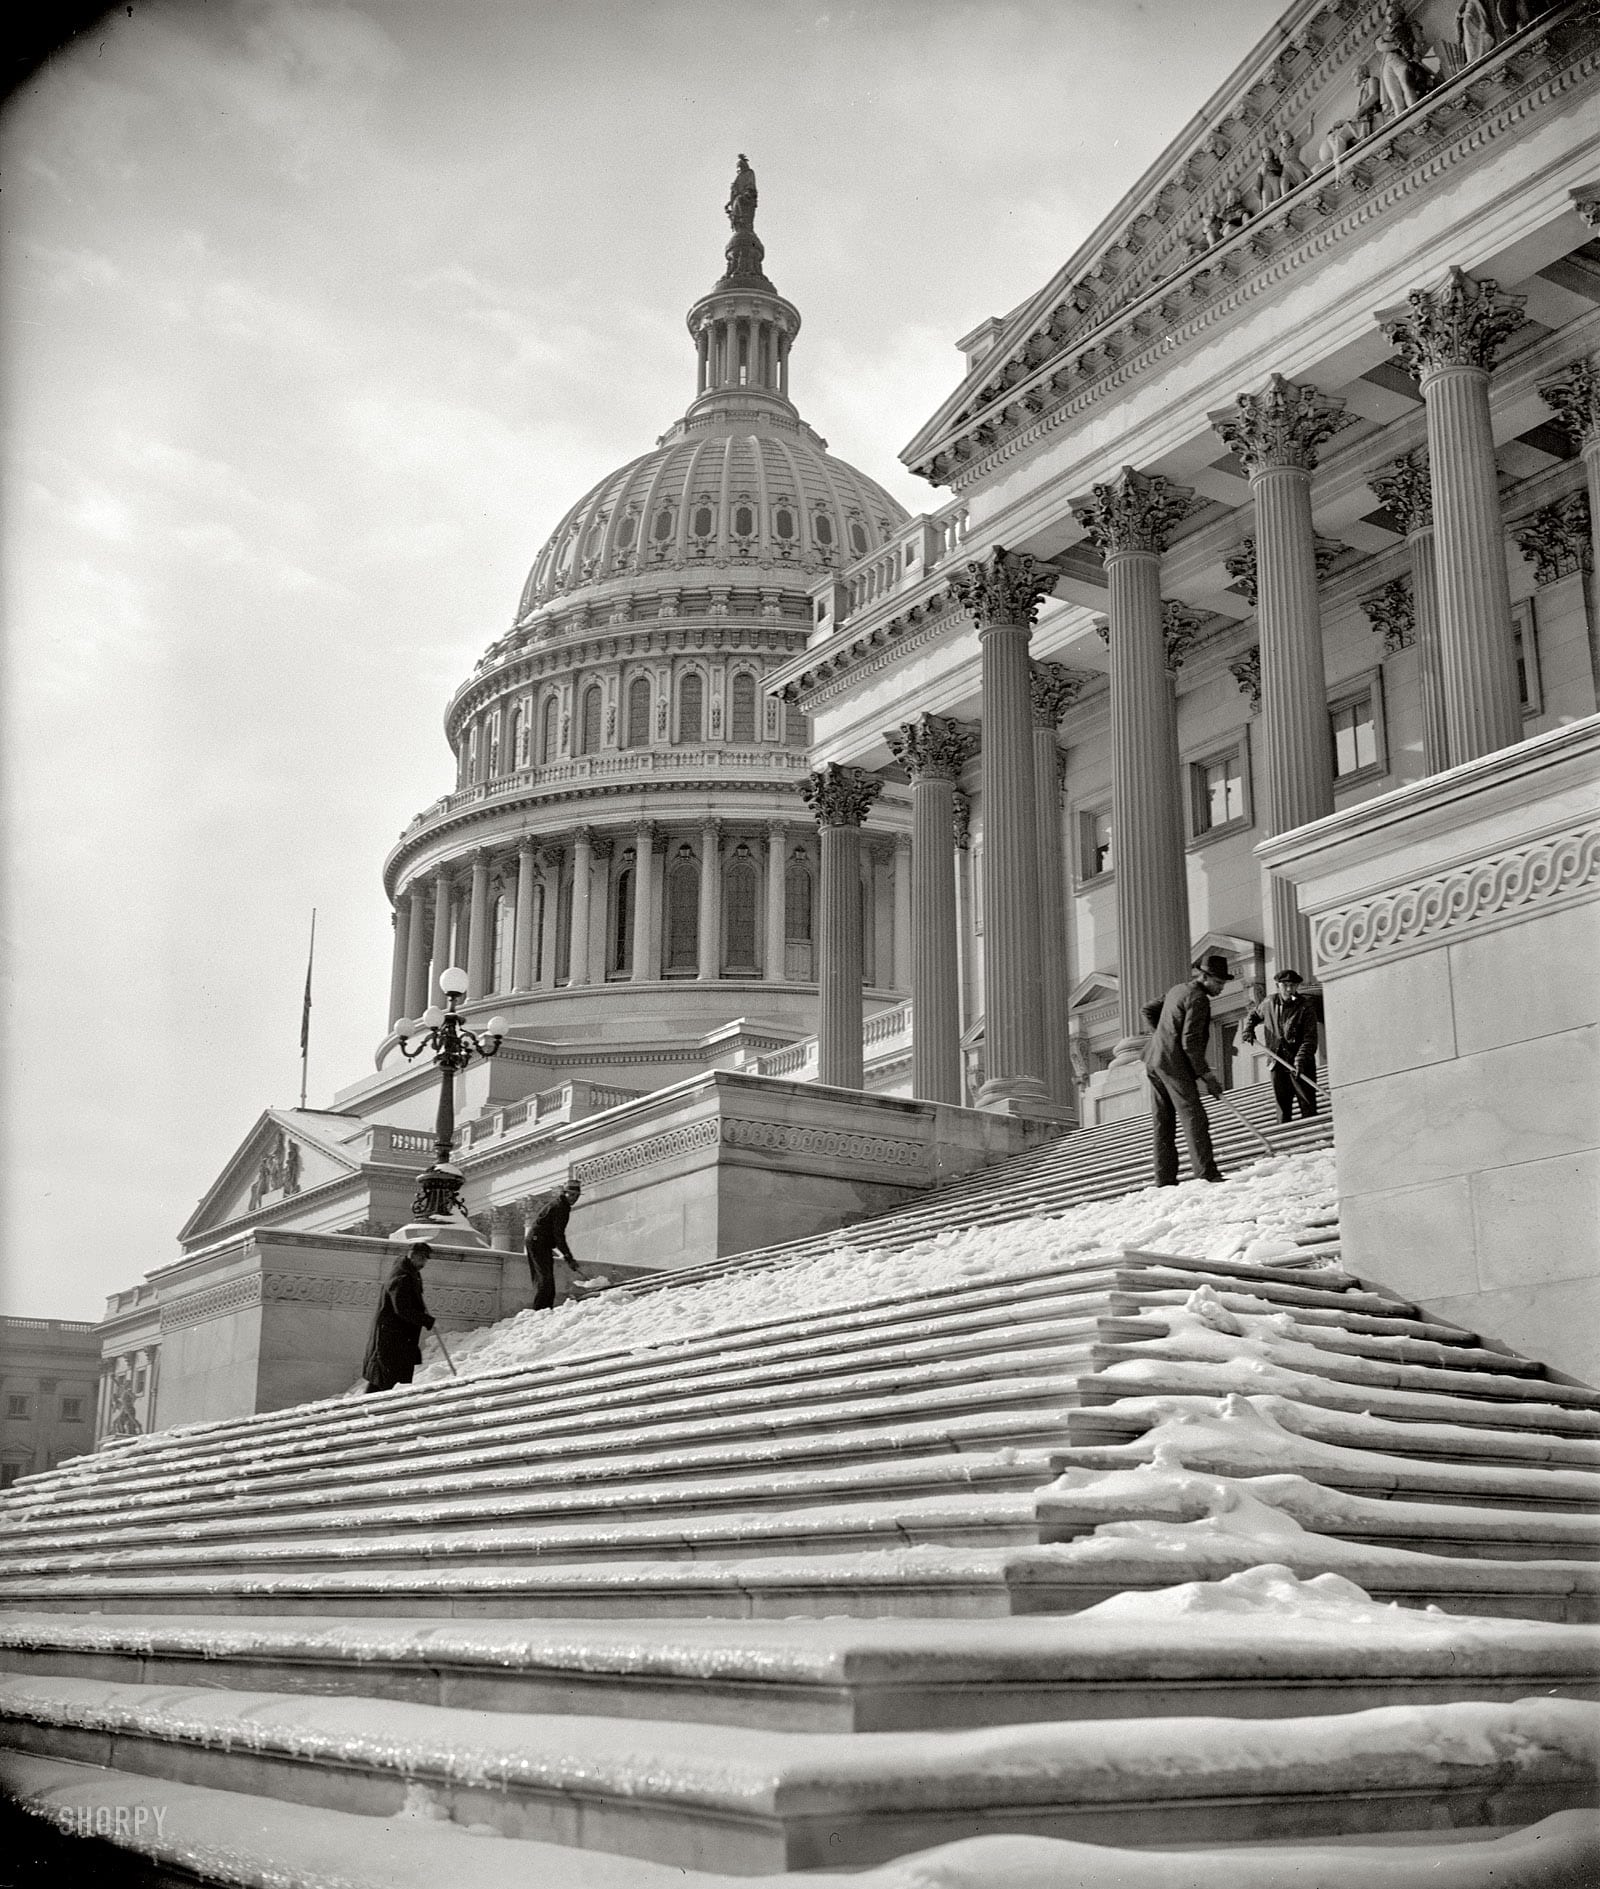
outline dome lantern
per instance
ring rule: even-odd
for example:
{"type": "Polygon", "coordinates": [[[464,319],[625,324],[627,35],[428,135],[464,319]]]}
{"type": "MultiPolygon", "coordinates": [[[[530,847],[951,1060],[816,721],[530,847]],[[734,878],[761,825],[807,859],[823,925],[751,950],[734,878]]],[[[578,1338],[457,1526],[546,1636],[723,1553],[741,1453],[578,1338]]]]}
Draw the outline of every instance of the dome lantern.
{"type": "Polygon", "coordinates": [[[687,317],[688,331],[697,344],[697,397],[685,420],[726,410],[731,399],[744,409],[770,401],[788,415],[797,417],[788,397],[788,363],[790,347],[801,326],[799,311],[776,291],[764,272],[764,248],[753,227],[758,195],[755,174],[741,153],[726,209],[733,233],[725,251],[726,271],[710,293],[694,304],[687,317]]]}

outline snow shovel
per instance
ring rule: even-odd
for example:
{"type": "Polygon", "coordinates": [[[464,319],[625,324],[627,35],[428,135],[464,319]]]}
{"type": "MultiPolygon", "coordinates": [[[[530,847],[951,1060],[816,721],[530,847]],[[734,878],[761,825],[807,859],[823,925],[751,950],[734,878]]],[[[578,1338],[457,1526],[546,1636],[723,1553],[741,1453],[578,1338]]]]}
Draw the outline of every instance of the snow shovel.
{"type": "Polygon", "coordinates": [[[1264,1133],[1254,1126],[1240,1111],[1224,1100],[1220,1094],[1211,1099],[1227,1111],[1266,1151],[1269,1156],[1275,1157],[1279,1152],[1264,1133]]]}
{"type": "Polygon", "coordinates": [[[435,1327],[433,1335],[438,1343],[442,1354],[453,1376],[459,1376],[444,1340],[442,1332],[435,1327]]]}
{"type": "MultiPolygon", "coordinates": [[[[1306,1094],[1308,1086],[1302,1074],[1284,1058],[1262,1045],[1263,1052],[1288,1073],[1295,1086],[1296,1092],[1302,1096],[1306,1094]]],[[[1314,1106],[1316,1101],[1315,1084],[1309,1085],[1311,1099],[1314,1106]]]]}

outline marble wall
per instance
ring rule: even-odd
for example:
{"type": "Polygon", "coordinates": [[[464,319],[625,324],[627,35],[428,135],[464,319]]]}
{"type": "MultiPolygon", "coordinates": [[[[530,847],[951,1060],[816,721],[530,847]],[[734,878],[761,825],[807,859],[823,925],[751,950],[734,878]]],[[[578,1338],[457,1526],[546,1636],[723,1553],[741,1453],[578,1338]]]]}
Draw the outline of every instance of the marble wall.
{"type": "Polygon", "coordinates": [[[1325,993],[1344,1245],[1352,1269],[1420,1300],[1433,1312],[1588,1382],[1600,1382],[1600,855],[1600,717],[1592,716],[1263,843],[1259,856],[1297,883],[1325,993]]]}

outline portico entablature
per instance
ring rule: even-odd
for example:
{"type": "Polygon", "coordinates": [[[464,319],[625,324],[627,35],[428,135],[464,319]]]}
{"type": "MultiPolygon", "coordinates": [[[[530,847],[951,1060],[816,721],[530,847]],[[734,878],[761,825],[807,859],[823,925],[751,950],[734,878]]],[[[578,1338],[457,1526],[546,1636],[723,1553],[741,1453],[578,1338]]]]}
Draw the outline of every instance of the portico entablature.
{"type": "Polygon", "coordinates": [[[901,455],[909,467],[970,497],[1008,461],[1154,372],[1169,374],[1175,349],[1189,351],[1266,299],[1276,307],[1286,282],[1352,256],[1362,263],[1373,238],[1446,183],[1459,199],[1467,172],[1514,149],[1519,166],[1544,123],[1592,114],[1600,47],[1600,28],[1583,5],[1558,6],[1409,105],[1373,110],[1346,155],[1289,155],[1295,170],[1312,172],[1250,209],[1239,189],[1249,169],[1275,141],[1296,140],[1309,110],[1318,126],[1356,91],[1357,62],[1375,46],[1384,8],[1355,8],[1341,27],[1334,8],[1303,6],[1254,55],[1056,278],[1008,320],[996,345],[901,455]],[[1298,56],[1308,61],[1289,86],[1274,81],[1273,70],[1298,56]],[[1203,234],[1205,218],[1230,200],[1229,227],[1203,234]]]}

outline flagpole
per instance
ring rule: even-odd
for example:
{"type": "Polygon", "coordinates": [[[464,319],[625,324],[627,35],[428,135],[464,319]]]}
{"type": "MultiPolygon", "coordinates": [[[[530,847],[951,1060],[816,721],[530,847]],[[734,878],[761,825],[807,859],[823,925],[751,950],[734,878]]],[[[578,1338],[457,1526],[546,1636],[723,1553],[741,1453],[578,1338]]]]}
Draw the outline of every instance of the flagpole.
{"type": "Polygon", "coordinates": [[[312,974],[314,959],[316,912],[314,907],[311,917],[310,940],[302,1013],[300,1040],[301,1054],[301,1079],[299,1105],[302,1110],[306,1108],[310,1024],[312,1001],[312,974]]]}

